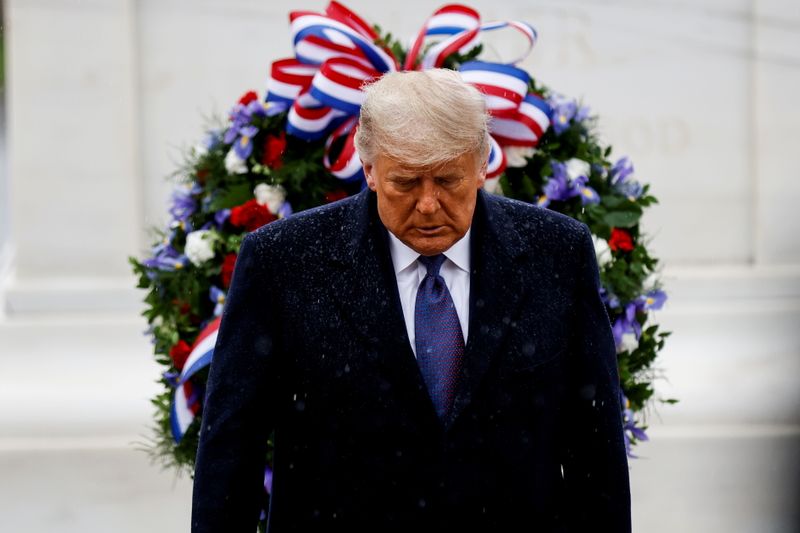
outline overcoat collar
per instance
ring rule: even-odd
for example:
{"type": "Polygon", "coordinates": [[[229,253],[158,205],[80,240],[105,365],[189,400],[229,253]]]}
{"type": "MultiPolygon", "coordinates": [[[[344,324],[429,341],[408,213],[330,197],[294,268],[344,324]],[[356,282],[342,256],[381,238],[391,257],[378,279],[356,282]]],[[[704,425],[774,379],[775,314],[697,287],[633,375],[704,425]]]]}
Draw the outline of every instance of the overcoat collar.
{"type": "MultiPolygon", "coordinates": [[[[439,422],[408,340],[388,243],[388,232],[378,217],[376,193],[366,189],[353,198],[348,223],[341,229],[347,235],[344,253],[337,255],[337,263],[342,269],[342,296],[338,301],[343,313],[350,318],[351,325],[381,354],[381,363],[386,370],[386,379],[394,383],[396,390],[405,395],[409,406],[432,423],[439,422]]],[[[529,242],[522,238],[510,217],[492,196],[479,189],[472,223],[471,254],[470,326],[453,408],[443,424],[443,429],[449,429],[472,400],[482,379],[502,344],[514,319],[518,305],[524,298],[524,288],[518,263],[530,249],[529,242]]]]}

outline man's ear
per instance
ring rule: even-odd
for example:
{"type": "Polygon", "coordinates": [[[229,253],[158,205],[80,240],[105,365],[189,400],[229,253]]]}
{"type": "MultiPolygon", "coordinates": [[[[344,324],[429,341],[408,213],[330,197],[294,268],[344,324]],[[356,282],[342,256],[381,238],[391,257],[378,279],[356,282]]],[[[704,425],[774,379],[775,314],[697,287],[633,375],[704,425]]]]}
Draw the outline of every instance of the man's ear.
{"type": "Polygon", "coordinates": [[[479,171],[478,176],[478,188],[482,188],[485,183],[488,166],[488,157],[484,161],[479,171]]]}
{"type": "Polygon", "coordinates": [[[362,159],[361,161],[362,165],[365,175],[367,185],[372,191],[376,191],[376,184],[375,179],[372,173],[374,166],[373,164],[365,163],[362,159]]]}

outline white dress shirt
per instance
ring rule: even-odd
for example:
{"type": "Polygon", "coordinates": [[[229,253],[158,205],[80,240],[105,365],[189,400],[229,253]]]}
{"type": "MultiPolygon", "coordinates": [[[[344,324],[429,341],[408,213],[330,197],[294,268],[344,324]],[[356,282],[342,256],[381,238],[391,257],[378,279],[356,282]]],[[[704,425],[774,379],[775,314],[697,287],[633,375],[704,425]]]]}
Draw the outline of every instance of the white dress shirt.
{"type": "MultiPolygon", "coordinates": [[[[426,267],[417,259],[420,255],[397,238],[390,230],[390,250],[407,331],[412,350],[416,357],[415,328],[415,307],[418,288],[427,273],[426,267]]],[[[470,228],[463,237],[443,253],[446,258],[440,269],[440,274],[443,278],[450,293],[459,319],[465,343],[468,337],[470,276],[470,228]]]]}

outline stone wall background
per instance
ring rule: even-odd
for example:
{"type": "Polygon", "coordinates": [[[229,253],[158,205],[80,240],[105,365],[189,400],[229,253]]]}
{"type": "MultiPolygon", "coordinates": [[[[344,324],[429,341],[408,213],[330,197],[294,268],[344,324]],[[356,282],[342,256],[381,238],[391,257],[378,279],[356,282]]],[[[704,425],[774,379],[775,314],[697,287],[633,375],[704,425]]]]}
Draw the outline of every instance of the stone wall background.
{"type": "MultiPolygon", "coordinates": [[[[324,9],[324,1],[188,0],[6,0],[3,4],[6,75],[3,135],[0,140],[0,466],[0,530],[101,531],[112,520],[120,531],[142,531],[142,509],[160,517],[145,524],[153,531],[187,528],[190,482],[149,466],[132,443],[146,439],[150,396],[157,388],[158,367],[152,362],[138,293],[126,257],[143,254],[150,244],[148,228],[164,224],[171,185],[166,178],[177,167],[183,149],[201,139],[205,115],[221,115],[248,88],[263,92],[271,61],[291,54],[287,16],[290,9],[324,9]]],[[[536,26],[541,40],[522,65],[537,78],[562,93],[583,98],[600,117],[603,138],[634,161],[638,176],[661,201],[643,219],[670,298],[655,318],[672,334],[659,362],[658,394],[682,400],[651,412],[653,443],[643,444],[632,466],[635,526],[642,531],[790,531],[800,520],[794,501],[800,476],[796,453],[800,439],[800,238],[800,182],[796,162],[800,117],[800,7],[791,0],[608,1],[576,0],[470,1],[485,19],[523,19],[536,26]]],[[[353,0],[347,5],[399,36],[411,37],[439,3],[416,0],[394,3],[353,0]]],[[[509,58],[519,43],[503,35],[491,38],[489,54],[509,58]]]]}

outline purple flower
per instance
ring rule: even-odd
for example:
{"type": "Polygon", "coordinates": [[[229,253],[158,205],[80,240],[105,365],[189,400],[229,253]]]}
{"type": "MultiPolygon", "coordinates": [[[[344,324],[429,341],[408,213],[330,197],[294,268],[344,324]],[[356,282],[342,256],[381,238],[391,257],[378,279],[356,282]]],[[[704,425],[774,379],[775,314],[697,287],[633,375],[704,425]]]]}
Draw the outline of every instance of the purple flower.
{"type": "Polygon", "coordinates": [[[186,267],[189,263],[188,258],[173,248],[171,244],[171,238],[167,238],[161,243],[152,249],[153,257],[143,260],[142,264],[146,267],[150,269],[166,271],[172,271],[186,267]]]}
{"type": "Polygon", "coordinates": [[[640,305],[641,309],[646,310],[658,310],[662,308],[667,296],[665,292],[656,288],[655,290],[650,291],[644,295],[639,297],[640,305]]]}
{"type": "Polygon", "coordinates": [[[251,154],[253,150],[253,145],[252,140],[259,131],[255,126],[249,125],[242,127],[239,131],[239,136],[234,145],[234,149],[239,157],[243,160],[246,160],[251,154]]]}
{"type": "Polygon", "coordinates": [[[210,299],[215,305],[214,311],[213,313],[215,317],[220,316],[222,313],[226,297],[226,293],[224,291],[213,285],[210,288],[209,295],[210,299]]]}
{"type": "Polygon", "coordinates": [[[284,112],[288,109],[288,104],[285,102],[273,101],[268,103],[265,111],[265,115],[269,117],[277,115],[284,112]]]}
{"type": "Polygon", "coordinates": [[[612,327],[612,331],[617,348],[621,347],[623,335],[627,333],[634,333],[637,339],[641,336],[641,326],[636,318],[638,307],[637,302],[633,301],[626,304],[623,310],[623,314],[616,319],[612,327]]]}
{"type": "Polygon", "coordinates": [[[293,210],[291,205],[288,201],[284,201],[278,211],[277,216],[280,218],[285,218],[293,214],[293,210]]]}
{"type": "Polygon", "coordinates": [[[643,191],[642,185],[635,181],[631,180],[631,181],[624,182],[616,186],[616,188],[620,193],[624,195],[630,199],[635,199],[640,197],[643,191]]]}
{"type": "Polygon", "coordinates": [[[621,194],[633,200],[640,197],[643,189],[641,185],[632,178],[634,171],[632,162],[626,157],[622,157],[611,167],[609,174],[610,184],[621,194]]]}
{"type": "Polygon", "coordinates": [[[590,113],[590,107],[583,105],[581,105],[576,112],[573,120],[576,122],[582,122],[588,118],[590,113]]]}
{"type": "Polygon", "coordinates": [[[601,299],[608,307],[613,308],[617,308],[621,305],[618,297],[609,291],[603,286],[601,286],[599,291],[600,293],[601,299]]]}
{"type": "Polygon", "coordinates": [[[271,468],[268,465],[265,469],[264,485],[265,489],[268,493],[271,493],[272,488],[273,472],[271,468]]]}
{"type": "Polygon", "coordinates": [[[175,221],[184,222],[197,210],[197,203],[193,195],[194,193],[194,188],[190,189],[183,187],[176,187],[172,193],[172,204],[169,211],[175,221]]]}
{"type": "Polygon", "coordinates": [[[595,204],[600,203],[600,198],[596,190],[585,184],[589,181],[587,176],[581,175],[572,181],[571,187],[581,198],[582,205],[595,204]]]}
{"type": "Polygon", "coordinates": [[[167,382],[173,387],[177,386],[179,382],[180,373],[172,371],[167,371],[162,373],[162,375],[167,382]]]}
{"type": "Polygon", "coordinates": [[[555,132],[559,135],[569,128],[570,122],[575,115],[577,108],[575,101],[565,99],[561,97],[551,100],[550,104],[552,109],[552,113],[551,122],[555,132]]]}
{"type": "Polygon", "coordinates": [[[577,194],[571,186],[566,167],[563,163],[554,161],[552,164],[553,174],[544,186],[543,191],[549,200],[554,200],[565,201],[577,194]]]}
{"type": "Polygon", "coordinates": [[[216,223],[218,228],[221,229],[230,216],[231,209],[226,208],[221,210],[217,211],[214,216],[215,223],[216,223]]]}
{"type": "MultiPolygon", "coordinates": [[[[267,116],[267,112],[261,102],[255,100],[246,105],[237,103],[231,111],[230,116],[231,124],[224,134],[223,141],[227,144],[232,144],[239,139],[240,136],[244,135],[248,136],[250,140],[254,137],[258,130],[250,124],[254,116],[267,116]]],[[[248,157],[251,152],[247,152],[248,157]]],[[[252,145],[249,150],[252,151],[252,145]]],[[[246,160],[246,157],[241,158],[246,160]]]]}
{"type": "Polygon", "coordinates": [[[578,105],[577,101],[558,94],[554,94],[549,99],[548,103],[551,108],[551,123],[556,134],[559,135],[569,128],[572,123],[579,123],[584,121],[589,118],[590,108],[583,105],[578,105]]]}
{"type": "Polygon", "coordinates": [[[583,205],[596,204],[600,202],[600,198],[598,193],[591,187],[585,186],[580,190],[581,196],[581,200],[583,205]]]}
{"type": "Polygon", "coordinates": [[[587,185],[588,181],[588,177],[585,173],[571,177],[571,172],[575,175],[575,165],[569,166],[567,164],[557,161],[552,161],[551,166],[553,174],[544,185],[543,190],[543,194],[537,200],[537,205],[547,207],[552,200],[565,201],[576,196],[580,196],[583,205],[600,203],[600,199],[599,194],[591,187],[587,185]]]}
{"type": "Polygon", "coordinates": [[[172,230],[174,235],[175,230],[179,228],[187,234],[193,231],[194,228],[191,220],[188,219],[184,220],[175,220],[169,225],[172,230]]]}
{"type": "MultiPolygon", "coordinates": [[[[612,329],[616,345],[619,348],[622,342],[622,336],[627,333],[634,333],[637,339],[639,339],[642,331],[641,326],[636,318],[637,312],[643,312],[661,309],[667,298],[666,293],[659,289],[655,289],[648,292],[627,303],[624,308],[623,314],[615,320],[612,329]]],[[[609,307],[614,307],[619,306],[619,299],[616,300],[616,306],[610,305],[611,301],[609,296],[609,307]]]]}
{"type": "Polygon", "coordinates": [[[611,184],[614,185],[619,182],[624,181],[631,175],[633,174],[634,170],[632,163],[626,155],[615,162],[610,169],[609,174],[611,180],[611,184]]]}
{"type": "Polygon", "coordinates": [[[634,414],[630,406],[630,402],[620,389],[620,400],[623,411],[623,433],[626,451],[627,455],[632,458],[636,458],[638,457],[631,452],[631,437],[632,437],[640,441],[648,441],[649,437],[644,430],[636,426],[635,421],[634,414]]]}

